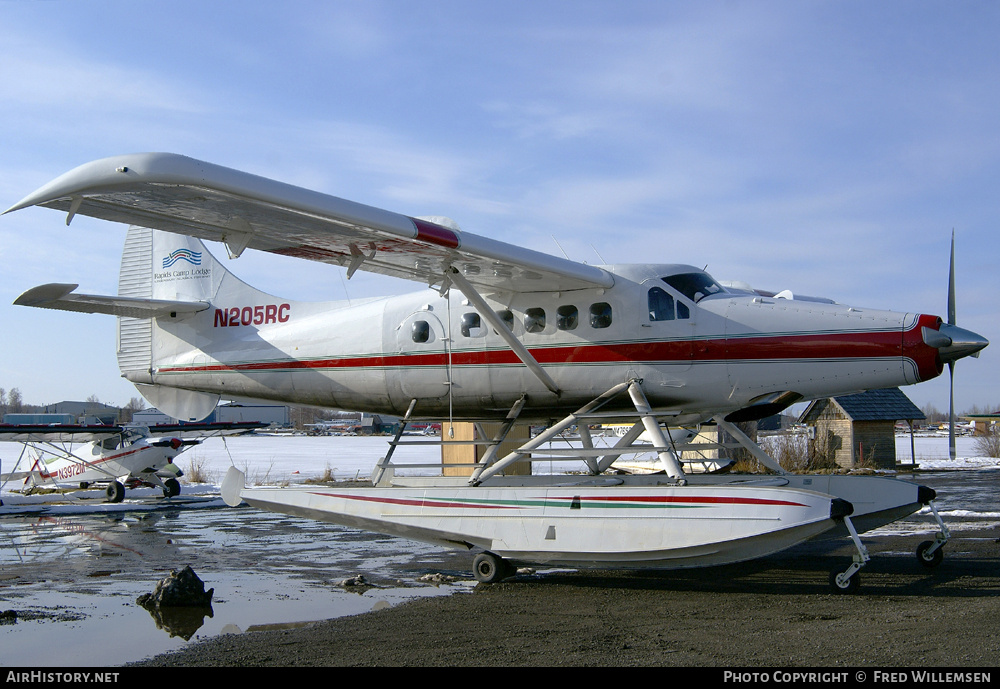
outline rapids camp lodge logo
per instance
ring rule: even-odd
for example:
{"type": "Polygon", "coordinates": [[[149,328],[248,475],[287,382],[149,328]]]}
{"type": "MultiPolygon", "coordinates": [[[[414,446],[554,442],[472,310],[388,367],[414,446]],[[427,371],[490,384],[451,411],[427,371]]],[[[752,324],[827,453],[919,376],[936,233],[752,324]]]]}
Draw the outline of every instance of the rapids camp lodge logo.
{"type": "Polygon", "coordinates": [[[180,248],[173,251],[163,259],[162,264],[163,270],[171,267],[181,260],[186,261],[194,266],[201,266],[201,253],[184,248],[180,248]]]}

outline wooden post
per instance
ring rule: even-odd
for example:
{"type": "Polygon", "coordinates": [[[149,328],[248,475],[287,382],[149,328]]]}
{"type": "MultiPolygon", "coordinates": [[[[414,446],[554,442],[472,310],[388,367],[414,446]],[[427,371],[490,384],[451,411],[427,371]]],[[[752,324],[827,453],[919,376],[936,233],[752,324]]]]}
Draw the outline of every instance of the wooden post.
{"type": "MultiPolygon", "coordinates": [[[[481,439],[476,431],[476,424],[469,422],[454,422],[451,426],[454,430],[454,438],[450,437],[448,431],[449,423],[442,423],[442,473],[446,476],[471,476],[474,464],[480,461],[489,446],[472,444],[472,441],[491,441],[500,430],[502,423],[480,423],[479,425],[488,437],[481,439]]],[[[518,448],[530,439],[530,426],[518,424],[512,428],[500,446],[497,456],[502,457],[518,448]]],[[[526,462],[519,462],[502,471],[506,475],[530,475],[531,471],[530,464],[526,462]]]]}

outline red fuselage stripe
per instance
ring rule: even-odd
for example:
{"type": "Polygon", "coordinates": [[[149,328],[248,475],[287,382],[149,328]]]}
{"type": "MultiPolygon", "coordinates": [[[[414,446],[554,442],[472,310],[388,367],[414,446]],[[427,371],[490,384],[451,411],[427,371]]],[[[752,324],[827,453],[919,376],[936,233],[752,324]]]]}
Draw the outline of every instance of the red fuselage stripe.
{"type": "MultiPolygon", "coordinates": [[[[897,358],[904,355],[900,331],[863,332],[796,335],[783,335],[697,340],[632,342],[532,348],[529,352],[542,364],[610,364],[632,362],[663,363],[683,363],[687,362],[897,358]]],[[[198,366],[167,366],[160,368],[159,373],[193,373],[198,372],[309,369],[418,367],[438,367],[449,364],[445,352],[406,353],[296,360],[292,359],[198,366]]],[[[473,350],[458,350],[453,352],[451,364],[457,366],[517,365],[521,362],[510,349],[473,350]]]]}

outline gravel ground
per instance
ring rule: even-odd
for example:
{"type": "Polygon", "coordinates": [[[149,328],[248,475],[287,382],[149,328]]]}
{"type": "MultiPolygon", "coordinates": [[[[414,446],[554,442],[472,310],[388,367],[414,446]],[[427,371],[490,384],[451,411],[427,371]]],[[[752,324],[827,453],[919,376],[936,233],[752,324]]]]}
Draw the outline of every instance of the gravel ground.
{"type": "Polygon", "coordinates": [[[727,567],[669,572],[599,572],[523,574],[499,584],[477,586],[472,593],[418,600],[392,608],[295,629],[220,636],[135,665],[141,666],[597,666],[804,667],[995,667],[1000,665],[1000,642],[995,632],[1000,613],[1000,549],[995,530],[954,533],[943,563],[933,570],[922,567],[911,554],[917,543],[912,536],[865,539],[874,558],[862,572],[862,589],[856,594],[836,594],[828,587],[828,572],[849,565],[852,549],[810,543],[774,557],[727,567]]]}

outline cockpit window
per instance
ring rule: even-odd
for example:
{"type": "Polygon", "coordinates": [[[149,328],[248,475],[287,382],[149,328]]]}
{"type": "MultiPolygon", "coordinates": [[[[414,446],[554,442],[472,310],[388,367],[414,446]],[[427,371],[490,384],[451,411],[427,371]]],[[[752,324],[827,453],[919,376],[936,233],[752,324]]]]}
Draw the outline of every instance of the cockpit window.
{"type": "Polygon", "coordinates": [[[725,292],[724,288],[705,273],[688,273],[663,277],[662,280],[695,303],[708,296],[725,292]]]}
{"type": "Polygon", "coordinates": [[[679,300],[676,301],[676,312],[674,298],[664,290],[658,287],[652,287],[648,292],[649,321],[669,321],[677,319],[688,319],[690,316],[690,311],[687,305],[679,300]]]}
{"type": "Polygon", "coordinates": [[[658,287],[654,287],[648,291],[649,321],[663,321],[674,320],[675,316],[673,297],[669,295],[666,291],[658,287]]]}

